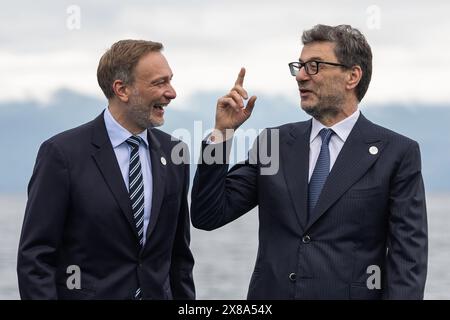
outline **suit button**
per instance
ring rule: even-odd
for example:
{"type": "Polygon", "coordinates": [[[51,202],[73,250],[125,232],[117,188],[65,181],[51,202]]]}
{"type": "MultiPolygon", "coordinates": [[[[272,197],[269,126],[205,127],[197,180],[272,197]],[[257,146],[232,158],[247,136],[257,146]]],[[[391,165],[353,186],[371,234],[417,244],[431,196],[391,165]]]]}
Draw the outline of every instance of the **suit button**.
{"type": "Polygon", "coordinates": [[[306,236],[303,236],[302,241],[304,244],[305,242],[305,244],[310,242],[311,240],[311,239],[309,235],[304,235],[306,236]]]}
{"type": "Polygon", "coordinates": [[[297,281],[296,280],[296,273],[290,273],[289,275],[289,279],[293,282],[297,281]]]}

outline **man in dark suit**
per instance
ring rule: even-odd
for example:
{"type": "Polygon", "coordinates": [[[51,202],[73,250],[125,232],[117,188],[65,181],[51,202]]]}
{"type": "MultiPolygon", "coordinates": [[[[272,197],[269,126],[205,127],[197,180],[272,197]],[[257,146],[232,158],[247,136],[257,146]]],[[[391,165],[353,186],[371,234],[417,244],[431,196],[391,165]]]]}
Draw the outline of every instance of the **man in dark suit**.
{"type": "Polygon", "coordinates": [[[162,52],[162,44],[144,40],[123,40],[114,44],[101,58],[97,72],[98,81],[109,102],[108,108],[93,121],[59,134],[44,142],[40,148],[28,189],[28,198],[19,247],[17,268],[20,294],[23,299],[195,299],[195,293],[192,272],[194,261],[189,247],[190,237],[187,197],[189,181],[189,168],[185,161],[187,154],[180,154],[180,159],[172,159],[172,150],[187,150],[185,145],[155,127],[164,123],[164,108],[177,96],[171,84],[172,72],[162,52]]]}
{"type": "Polygon", "coordinates": [[[191,216],[194,227],[209,230],[216,229],[236,219],[256,206],[259,206],[259,245],[255,268],[249,286],[248,299],[423,299],[427,269],[427,218],[419,148],[415,141],[372,123],[363,116],[358,107],[369,85],[372,67],[372,56],[370,47],[359,31],[347,25],[335,26],[318,25],[303,33],[302,40],[304,45],[299,61],[288,64],[298,84],[302,109],[313,117],[308,121],[287,124],[263,132],[258,138],[246,161],[236,165],[229,171],[226,163],[234,129],[238,128],[251,114],[257,97],[252,96],[245,107],[243,100],[249,98],[242,85],[246,70],[242,68],[235,85],[229,94],[219,99],[217,104],[215,129],[202,146],[203,161],[198,165],[192,192],[191,216]],[[260,160],[271,149],[271,162],[260,160]]]}

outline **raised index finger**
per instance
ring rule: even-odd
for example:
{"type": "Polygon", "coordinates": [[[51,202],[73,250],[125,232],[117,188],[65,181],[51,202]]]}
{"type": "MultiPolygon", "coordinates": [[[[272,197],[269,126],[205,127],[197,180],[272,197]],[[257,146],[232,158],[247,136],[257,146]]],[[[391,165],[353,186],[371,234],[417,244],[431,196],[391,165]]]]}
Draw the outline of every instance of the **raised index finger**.
{"type": "Polygon", "coordinates": [[[240,86],[242,87],[243,85],[245,74],[246,71],[244,67],[241,68],[236,81],[235,84],[236,85],[240,86]]]}

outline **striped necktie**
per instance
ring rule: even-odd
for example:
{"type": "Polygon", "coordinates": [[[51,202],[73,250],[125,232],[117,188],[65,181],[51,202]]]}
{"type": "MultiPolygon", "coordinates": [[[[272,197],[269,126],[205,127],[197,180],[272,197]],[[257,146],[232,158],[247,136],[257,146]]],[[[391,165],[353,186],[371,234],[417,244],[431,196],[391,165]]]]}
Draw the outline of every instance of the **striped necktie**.
{"type": "MultiPolygon", "coordinates": [[[[137,136],[132,136],[126,140],[131,149],[130,155],[129,172],[129,194],[136,228],[140,244],[142,247],[144,239],[143,235],[144,227],[144,188],[141,164],[139,154],[139,146],[141,138],[137,136]]],[[[134,294],[134,298],[139,300],[142,299],[141,289],[139,287],[134,294]]]]}
{"type": "Polygon", "coordinates": [[[312,175],[309,183],[308,194],[308,214],[309,216],[314,208],[315,208],[323,187],[328,176],[330,171],[330,159],[329,142],[334,131],[331,129],[327,129],[323,128],[319,133],[321,137],[322,143],[319,155],[312,175]]]}

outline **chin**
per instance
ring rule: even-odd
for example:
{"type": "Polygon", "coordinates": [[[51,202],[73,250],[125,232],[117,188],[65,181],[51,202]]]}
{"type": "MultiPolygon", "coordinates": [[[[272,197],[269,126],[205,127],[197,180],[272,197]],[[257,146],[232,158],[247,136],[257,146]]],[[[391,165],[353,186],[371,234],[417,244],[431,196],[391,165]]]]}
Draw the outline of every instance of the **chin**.
{"type": "Polygon", "coordinates": [[[314,105],[314,106],[309,105],[307,106],[303,106],[302,104],[302,109],[309,115],[316,119],[320,119],[323,115],[323,113],[318,107],[314,105]]]}
{"type": "Polygon", "coordinates": [[[158,127],[163,125],[164,123],[164,119],[157,121],[152,120],[154,121],[151,121],[150,127],[158,127]]]}
{"type": "Polygon", "coordinates": [[[306,113],[311,114],[309,113],[314,113],[316,110],[316,106],[311,105],[306,103],[301,103],[301,107],[306,113]]]}

